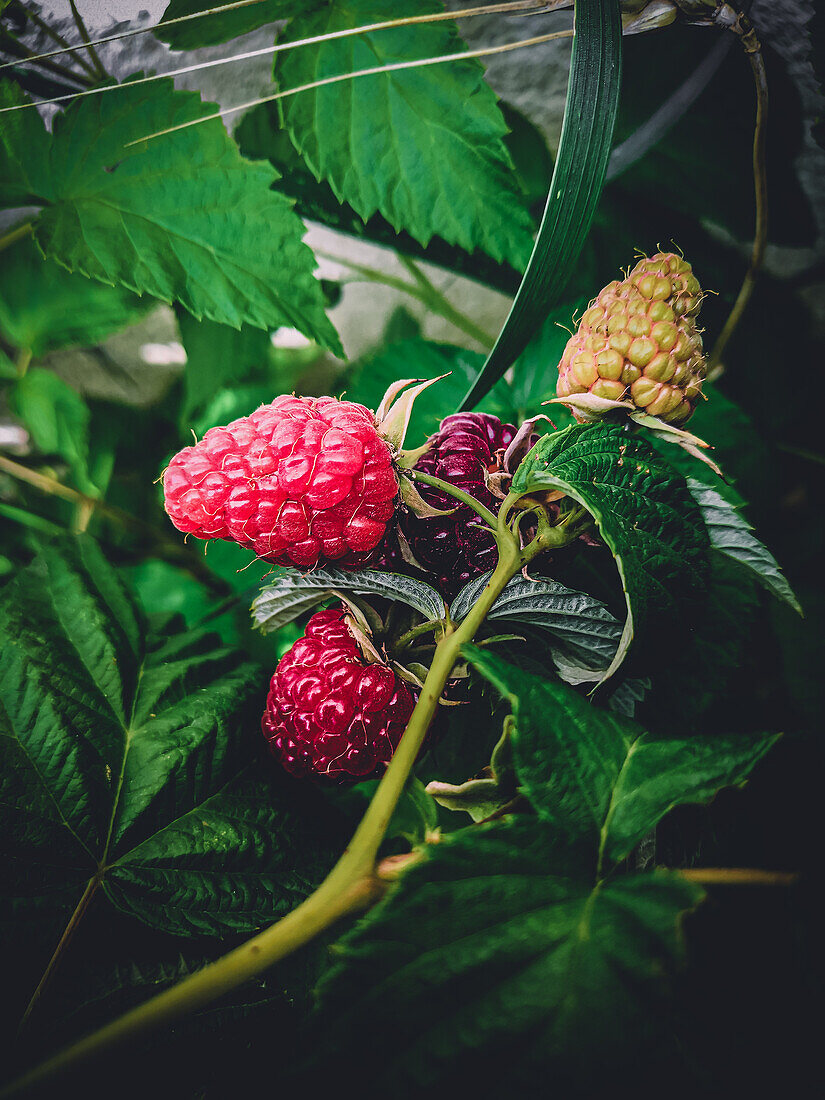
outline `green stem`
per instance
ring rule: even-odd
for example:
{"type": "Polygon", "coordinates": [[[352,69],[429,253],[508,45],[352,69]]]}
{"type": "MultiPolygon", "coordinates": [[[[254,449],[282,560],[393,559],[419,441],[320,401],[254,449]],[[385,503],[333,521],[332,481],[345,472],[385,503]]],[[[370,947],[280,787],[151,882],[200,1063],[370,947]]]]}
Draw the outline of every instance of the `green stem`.
{"type": "MultiPolygon", "coordinates": [[[[493,337],[450,303],[442,293],[436,289],[416,267],[416,283],[414,284],[371,267],[353,262],[344,258],[316,250],[316,256],[341,264],[362,276],[362,280],[349,280],[353,282],[365,280],[387,286],[407,294],[416,299],[487,349],[491,347],[494,341],[493,337]]],[[[398,253],[398,259],[410,270],[410,261],[398,253]]]]}
{"type": "Polygon", "coordinates": [[[440,291],[424,273],[413,259],[398,252],[398,259],[410,273],[433,311],[438,313],[487,349],[491,348],[496,338],[477,324],[454,306],[442,291],[440,291]]]}
{"type": "MultiPolygon", "coordinates": [[[[468,615],[454,631],[445,634],[436,646],[434,658],[406,730],[366,812],[346,850],[322,885],[289,915],[232,952],[67,1049],[13,1083],[2,1095],[9,1096],[39,1085],[111,1049],[207,1005],[305,945],[345,915],[366,907],[377,893],[374,869],[379,848],[437,708],[441,694],[464,645],[471,641],[506,584],[533,557],[554,541],[552,528],[547,536],[540,536],[522,551],[510,532],[497,537],[500,555],[497,567],[468,615]]],[[[563,532],[554,537],[564,540],[563,532]]]]}
{"type": "Polygon", "coordinates": [[[786,887],[795,885],[799,879],[799,874],[794,872],[778,872],[746,868],[692,868],[688,869],[677,869],[678,873],[683,877],[700,885],[710,887],[719,885],[728,886],[753,886],[786,887]]]}
{"type": "Polygon", "coordinates": [[[148,540],[161,557],[181,565],[198,579],[214,590],[218,582],[221,596],[225,591],[224,585],[196,554],[164,535],[153,526],[130,513],[73,489],[57,480],[0,455],[0,471],[49,495],[57,497],[77,506],[83,506],[102,515],[148,540]]]}
{"type": "MultiPolygon", "coordinates": [[[[35,12],[27,8],[26,13],[27,17],[49,37],[60,46],[64,48],[60,51],[55,51],[55,53],[73,52],[73,48],[68,41],[35,12]]],[[[74,60],[92,77],[95,71],[92,65],[82,56],[78,55],[74,60]]]]}
{"type": "Polygon", "coordinates": [[[18,1035],[24,1030],[32,1013],[36,1007],[51,979],[82,918],[89,906],[102,880],[98,872],[89,880],[83,893],[31,998],[21,1019],[18,1030],[18,1035]]]}
{"type": "Polygon", "coordinates": [[[768,87],[764,61],[759,44],[751,30],[742,38],[754,78],[757,102],[752,158],[755,198],[755,234],[749,267],[733,307],[713,347],[708,364],[709,375],[719,368],[723,354],[745,311],[752,295],[763,262],[768,236],[768,198],[766,164],[766,126],[768,103],[768,87]]]}
{"type": "MultiPolygon", "coordinates": [[[[61,64],[43,59],[21,43],[4,29],[0,29],[0,43],[5,51],[10,53],[21,62],[36,64],[45,71],[69,80],[82,87],[89,88],[91,82],[89,77],[84,74],[72,70],[61,64]]],[[[13,62],[7,62],[1,67],[5,68],[14,66],[13,62]]],[[[28,104],[30,108],[36,104],[28,104]]],[[[3,108],[4,112],[10,108],[3,108]]],[[[83,94],[79,92],[75,94],[83,94]]]]}
{"type": "Polygon", "coordinates": [[[396,654],[409,646],[412,641],[421,636],[437,630],[444,625],[442,619],[434,619],[423,622],[412,628],[400,636],[393,645],[393,652],[396,654]]]}
{"type": "Polygon", "coordinates": [[[79,32],[86,46],[89,57],[99,77],[105,80],[108,75],[92,43],[84,22],[76,6],[75,0],[70,0],[70,4],[73,16],[79,32]]]}
{"type": "Polygon", "coordinates": [[[32,351],[28,348],[22,348],[19,352],[15,362],[16,371],[19,379],[24,377],[32,360],[32,351]]]}
{"type": "Polygon", "coordinates": [[[469,507],[479,515],[489,526],[494,531],[498,528],[498,519],[493,513],[468,493],[445,481],[415,469],[406,472],[413,480],[437,489],[469,507]]]}
{"type": "Polygon", "coordinates": [[[2,251],[19,240],[29,235],[33,232],[33,223],[27,221],[17,226],[5,234],[0,239],[0,251],[2,251]]]}

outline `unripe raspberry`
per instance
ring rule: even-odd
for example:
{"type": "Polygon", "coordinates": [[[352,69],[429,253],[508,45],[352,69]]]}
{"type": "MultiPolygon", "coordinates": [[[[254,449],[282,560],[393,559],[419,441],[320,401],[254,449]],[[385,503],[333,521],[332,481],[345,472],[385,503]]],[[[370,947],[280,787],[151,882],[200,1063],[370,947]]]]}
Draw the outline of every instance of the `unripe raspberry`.
{"type": "Polygon", "coordinates": [[[350,555],[362,555],[378,545],[394,512],[398,485],[389,444],[377,431],[373,414],[361,405],[328,397],[314,398],[283,396],[226,426],[209,429],[200,442],[179,452],[171,461],[163,477],[166,510],[178,529],[204,539],[233,540],[271,562],[306,569],[327,561],[345,565],[350,555]]]}
{"type": "MultiPolygon", "coordinates": [[[[447,597],[453,597],[469,580],[496,566],[497,550],[493,536],[484,529],[484,522],[472,509],[437,489],[419,483],[418,488],[427,503],[440,510],[455,509],[450,516],[421,518],[410,512],[401,512],[399,524],[414,556],[421,565],[436,576],[439,588],[447,597]]],[[[441,423],[439,432],[429,438],[429,450],[415,463],[417,469],[448,482],[470,494],[495,514],[504,494],[497,495],[493,490],[496,475],[504,472],[503,461],[504,453],[516,435],[516,426],[502,423],[496,416],[480,413],[462,413],[447,417],[441,423]]]]}
{"type": "Polygon", "coordinates": [[[368,663],[346,623],[346,609],[320,611],[310,618],[304,637],[298,640],[280,661],[273,676],[261,727],[273,753],[292,776],[328,777],[339,781],[356,781],[380,774],[392,757],[415,706],[415,695],[386,663],[368,663]]]}
{"type": "Polygon", "coordinates": [[[678,255],[662,253],[640,260],[626,279],[608,284],[586,310],[575,335],[568,341],[560,364],[557,391],[559,398],[588,393],[600,398],[629,401],[644,412],[673,424],[683,424],[693,412],[706,372],[701,336],[694,321],[702,303],[701,289],[688,263],[678,255]]]}

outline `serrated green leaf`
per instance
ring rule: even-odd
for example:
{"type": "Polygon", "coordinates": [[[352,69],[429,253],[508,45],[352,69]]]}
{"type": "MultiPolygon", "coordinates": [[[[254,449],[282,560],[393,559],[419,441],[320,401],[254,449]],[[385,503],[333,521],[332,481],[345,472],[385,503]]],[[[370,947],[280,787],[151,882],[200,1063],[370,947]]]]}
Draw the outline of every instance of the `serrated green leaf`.
{"type": "MultiPolygon", "coordinates": [[[[487,619],[527,623],[551,632],[563,645],[563,659],[557,659],[554,651],[557,667],[562,678],[573,684],[597,680],[610,665],[620,641],[622,626],[601,602],[585,593],[574,591],[553,579],[537,578],[526,579],[518,575],[509,582],[487,615],[487,619]]],[[[490,577],[489,572],[467,584],[456,597],[450,609],[450,618],[459,623],[474,605],[490,577]]]]}
{"type": "Polygon", "coordinates": [[[340,352],[339,340],[325,314],[321,285],[313,278],[314,256],[302,242],[304,227],[291,209],[291,202],[270,188],[276,176],[270,165],[244,160],[219,119],[214,119],[146,143],[141,140],[152,133],[208,115],[213,109],[192,92],[175,91],[170,80],[144,85],[122,85],[116,93],[79,100],[55,120],[50,159],[30,180],[37,201],[47,204],[36,223],[35,236],[43,251],[74,271],[168,301],[176,300],[197,317],[238,327],[245,323],[270,330],[285,325],[296,327],[327,347],[340,352]]]}
{"type": "MultiPolygon", "coordinates": [[[[318,222],[346,235],[380,244],[409,256],[419,258],[485,283],[503,292],[512,294],[519,284],[520,274],[507,263],[498,263],[480,251],[470,252],[446,242],[436,235],[425,247],[407,232],[399,232],[379,213],[364,221],[348,203],[340,202],[327,182],[316,179],[296,150],[281,122],[276,103],[261,104],[247,113],[233,133],[243,155],[253,159],[263,158],[269,160],[282,178],[281,190],[296,200],[296,210],[302,218],[318,222]]],[[[510,134],[504,139],[509,148],[510,134]]]]}
{"type": "Polygon", "coordinates": [[[123,289],[105,286],[81,275],[71,274],[56,263],[43,257],[32,240],[24,240],[5,251],[0,269],[0,334],[14,347],[30,351],[36,358],[60,347],[94,344],[139,319],[151,303],[142,301],[123,289]]]}
{"type": "Polygon", "coordinates": [[[513,478],[512,489],[521,493],[558,488],[585,507],[593,515],[601,535],[614,556],[622,580],[628,613],[620,644],[603,680],[614,674],[623,661],[634,638],[655,620],[671,620],[671,628],[685,606],[702,592],[707,571],[708,540],[699,509],[688,490],[684,478],[664,461],[643,439],[629,434],[619,425],[576,425],[542,438],[522,462],[513,478]]]}
{"type": "Polygon", "coordinates": [[[546,319],[548,311],[557,305],[586,239],[600,197],[609,158],[619,99],[622,41],[619,0],[576,0],[574,15],[575,30],[567,97],[558,152],[544,215],[527,268],[509,314],[495,344],[479,374],[460,405],[461,410],[473,408],[514,362],[546,319]]]}
{"type": "MultiPolygon", "coordinates": [[[[152,30],[155,36],[175,50],[190,50],[219,44],[281,19],[288,18],[294,14],[298,5],[294,0],[259,0],[246,6],[169,26],[158,25],[152,30]]],[[[204,4],[199,0],[171,0],[162,17],[163,22],[187,16],[204,11],[204,4]]],[[[320,0],[302,0],[300,6],[304,8],[316,6],[320,0]]]]}
{"type": "Polygon", "coordinates": [[[50,545],[5,588],[0,603],[0,727],[3,851],[9,903],[21,917],[53,930],[56,920],[65,922],[86,888],[101,889],[111,902],[154,926],[181,934],[251,929],[288,910],[326,855],[314,825],[299,827],[294,812],[265,779],[252,788],[241,777],[257,745],[256,725],[264,687],[259,670],[205,631],[182,632],[169,625],[162,640],[152,636],[141,612],[91,539],[85,536],[50,545]]]}
{"type": "Polygon", "coordinates": [[[680,916],[702,900],[702,891],[675,873],[661,871],[594,884],[580,851],[571,851],[543,824],[517,822],[462,831],[426,848],[423,860],[408,871],[388,896],[336,945],[336,961],[319,988],[322,1014],[315,1024],[316,1045],[338,1057],[368,1032],[372,1056],[362,1065],[361,1080],[406,1097],[437,1087],[459,1058],[486,1059],[491,1073],[517,1080],[525,1067],[539,1072],[566,1096],[575,1081],[577,1096],[602,1075],[635,1058],[661,1031],[669,975],[681,957],[680,916]]]}
{"type": "Polygon", "coordinates": [[[715,549],[743,565],[754,573],[760,584],[776,597],[785,602],[802,615],[802,609],[778,563],[768,549],[756,538],[753,529],[741,515],[735,506],[727,501],[712,487],[690,476],[687,480],[688,489],[699,506],[706,525],[711,545],[715,549]]]}
{"type": "MultiPolygon", "coordinates": [[[[42,177],[47,168],[51,139],[37,110],[32,107],[4,114],[3,124],[0,128],[0,207],[5,208],[25,207],[37,201],[36,181],[42,177]]],[[[31,102],[15,84],[0,80],[0,107],[11,107],[31,102]]]]}
{"type": "MultiPolygon", "coordinates": [[[[532,223],[521,188],[503,139],[507,128],[479,64],[471,59],[373,75],[300,93],[282,102],[283,119],[298,150],[316,177],[327,180],[340,200],[348,202],[364,220],[378,211],[398,230],[405,230],[425,245],[435,235],[468,250],[481,249],[492,257],[523,267],[532,247],[532,223]]],[[[324,42],[280,55],[276,63],[276,79],[282,88],[293,88],[330,75],[459,52],[466,48],[452,23],[438,23],[392,29],[324,42]]],[[[296,16],[289,25],[288,36],[293,40],[392,19],[404,14],[396,0],[333,0],[320,13],[296,16]]],[[[421,0],[407,9],[416,15],[443,10],[434,0],[421,0]]]]}
{"type": "Polygon", "coordinates": [[[742,784],[756,764],[779,739],[779,734],[745,734],[660,738],[614,713],[596,708],[565,685],[526,673],[478,647],[464,647],[471,664],[511,701],[515,723],[512,736],[515,766],[520,785],[541,818],[576,839],[589,840],[601,868],[605,860],[616,862],[624,859],[670,809],[679,804],[709,802],[723,787],[742,784]]]}
{"type": "Polygon", "coordinates": [[[401,574],[372,570],[351,572],[332,568],[315,570],[311,573],[284,572],[275,582],[265,587],[251,605],[254,624],[265,633],[273,632],[335,594],[335,590],[361,595],[374,595],[403,602],[421,612],[427,620],[442,618],[445,612],[444,601],[437,591],[429,585],[401,574]]]}
{"type": "Polygon", "coordinates": [[[88,468],[90,411],[83,398],[54,373],[37,367],[28,370],[15,385],[11,392],[11,405],[14,412],[25,426],[38,449],[46,456],[58,456],[66,461],[83,491],[94,491],[95,487],[90,480],[88,468]]]}
{"type": "Polygon", "coordinates": [[[292,910],[310,894],[329,868],[326,850],[313,848],[312,839],[318,838],[318,828],[299,813],[300,807],[288,808],[273,799],[272,785],[257,774],[255,765],[242,776],[110,862],[103,889],[118,908],[154,926],[177,935],[220,935],[230,931],[249,931],[266,926],[292,910]]]}

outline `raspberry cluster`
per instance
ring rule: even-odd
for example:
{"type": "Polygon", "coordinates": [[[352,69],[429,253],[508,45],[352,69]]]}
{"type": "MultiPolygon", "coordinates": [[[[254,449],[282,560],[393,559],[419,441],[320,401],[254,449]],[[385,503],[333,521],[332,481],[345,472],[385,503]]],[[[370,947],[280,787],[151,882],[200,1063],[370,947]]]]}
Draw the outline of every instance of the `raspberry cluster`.
{"type": "Polygon", "coordinates": [[[307,569],[325,560],[347,565],[347,559],[369,552],[380,542],[394,513],[398,486],[389,445],[377,431],[372,413],[361,405],[328,397],[314,398],[283,396],[228,425],[209,429],[200,442],[179,452],[171,461],[163,477],[166,510],[177,529],[203,539],[233,540],[273,563],[307,569]]]}
{"type": "MultiPolygon", "coordinates": [[[[455,509],[450,516],[421,518],[408,511],[401,514],[399,524],[416,560],[435,577],[440,590],[448,597],[453,597],[469,580],[496,566],[497,554],[494,538],[484,527],[483,521],[472,509],[437,489],[419,483],[418,489],[428,504],[441,510],[455,509]]],[[[504,453],[518,431],[514,425],[502,423],[496,416],[480,413],[461,413],[444,418],[438,432],[429,439],[429,448],[416,464],[417,469],[448,482],[465,491],[495,513],[502,500],[491,489],[493,477],[502,472],[504,453]]]]}
{"type": "Polygon", "coordinates": [[[361,780],[380,773],[391,759],[415,706],[415,695],[387,664],[367,662],[346,623],[346,608],[320,611],[310,618],[304,637],[296,642],[279,663],[271,681],[262,728],[271,750],[288,772],[297,777],[312,775],[343,781],[361,780]]]}
{"type": "Polygon", "coordinates": [[[701,335],[694,321],[702,302],[701,288],[688,263],[681,257],[669,252],[640,260],[626,279],[608,284],[586,310],[576,333],[568,342],[559,367],[558,397],[587,393],[610,400],[628,400],[647,413],[678,426],[690,417],[699,397],[706,370],[701,335]]]}

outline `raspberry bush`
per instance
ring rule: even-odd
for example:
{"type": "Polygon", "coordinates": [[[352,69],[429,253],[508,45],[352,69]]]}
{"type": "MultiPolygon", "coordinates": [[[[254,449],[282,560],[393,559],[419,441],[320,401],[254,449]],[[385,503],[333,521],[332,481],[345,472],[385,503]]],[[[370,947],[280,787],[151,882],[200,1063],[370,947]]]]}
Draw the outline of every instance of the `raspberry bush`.
{"type": "Polygon", "coordinates": [[[796,167],[803,121],[781,61],[737,6],[701,0],[564,0],[553,19],[528,0],[451,14],[433,0],[296,0],[209,9],[172,0],[157,27],[138,14],[115,27],[82,24],[92,5],[77,2],[70,20],[18,0],[0,6],[0,794],[4,1096],[115,1092],[210,1100],[242,1094],[477,1095],[657,1095],[802,1089],[813,929],[806,879],[817,851],[822,677],[815,670],[821,598],[817,396],[798,396],[823,352],[816,311],[822,245],[796,167]],[[518,104],[498,100],[482,59],[522,48],[543,43],[518,104]],[[218,107],[152,69],[156,63],[200,87],[200,70],[233,73],[218,107]],[[239,72],[260,90],[277,20],[272,89],[250,105],[239,72]],[[541,111],[570,69],[563,121],[541,111]],[[768,82],[779,125],[765,130],[768,82]]]}

